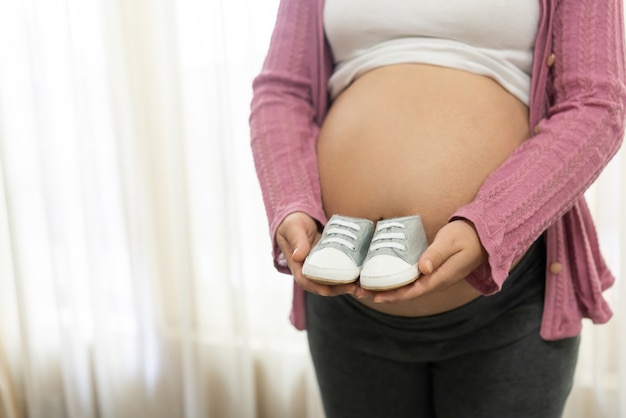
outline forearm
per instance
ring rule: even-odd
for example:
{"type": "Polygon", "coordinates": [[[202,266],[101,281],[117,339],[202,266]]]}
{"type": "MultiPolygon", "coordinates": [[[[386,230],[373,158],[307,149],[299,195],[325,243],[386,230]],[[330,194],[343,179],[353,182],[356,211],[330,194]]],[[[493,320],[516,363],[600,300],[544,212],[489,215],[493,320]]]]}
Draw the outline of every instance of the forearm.
{"type": "Polygon", "coordinates": [[[250,118],[251,146],[258,178],[261,187],[273,244],[275,265],[281,271],[286,272],[286,265],[279,260],[280,253],[275,238],[277,227],[289,213],[304,212],[321,223],[325,223],[320,194],[315,146],[319,129],[312,101],[313,79],[311,73],[310,54],[305,53],[310,42],[306,27],[310,18],[310,5],[306,2],[282,0],[280,6],[276,25],[268,53],[261,72],[254,82],[250,118]]]}
{"type": "Polygon", "coordinates": [[[452,218],[465,218],[473,223],[488,254],[491,280],[478,285],[484,294],[498,290],[507,276],[512,264],[545,229],[570,209],[597,177],[621,145],[624,131],[626,92],[624,84],[624,47],[621,2],[614,0],[595,2],[591,0],[564,0],[558,8],[555,18],[552,49],[557,59],[553,72],[552,95],[549,109],[539,125],[539,132],[520,146],[506,162],[488,177],[472,203],[458,210],[452,218]]]}

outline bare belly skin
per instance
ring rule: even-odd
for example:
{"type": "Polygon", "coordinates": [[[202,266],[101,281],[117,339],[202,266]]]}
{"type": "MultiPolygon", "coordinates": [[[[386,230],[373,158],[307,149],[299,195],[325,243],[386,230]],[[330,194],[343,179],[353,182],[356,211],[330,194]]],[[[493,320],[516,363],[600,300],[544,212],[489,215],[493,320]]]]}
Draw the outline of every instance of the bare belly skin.
{"type": "MultiPolygon", "coordinates": [[[[414,214],[421,216],[429,243],[457,208],[472,201],[482,183],[528,136],[528,108],[490,78],[457,70],[418,64],[402,64],[378,68],[361,76],[334,101],[320,132],[317,149],[323,202],[326,215],[339,214],[376,220],[414,214]]],[[[379,311],[400,316],[423,316],[444,312],[466,304],[480,295],[463,279],[451,288],[409,301],[390,304],[380,304],[367,301],[362,302],[379,311]]]]}

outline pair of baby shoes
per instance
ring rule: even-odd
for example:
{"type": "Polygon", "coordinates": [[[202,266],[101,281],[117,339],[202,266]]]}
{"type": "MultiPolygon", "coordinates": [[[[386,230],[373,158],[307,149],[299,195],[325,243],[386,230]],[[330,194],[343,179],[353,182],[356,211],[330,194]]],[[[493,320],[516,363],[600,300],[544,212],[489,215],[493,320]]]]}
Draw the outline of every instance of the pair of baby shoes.
{"type": "Polygon", "coordinates": [[[342,284],[354,282],[360,277],[360,286],[366,289],[382,291],[401,287],[417,279],[420,273],[417,266],[419,258],[427,246],[427,242],[421,219],[418,215],[377,221],[376,225],[370,220],[337,215],[333,215],[324,229],[320,240],[307,257],[303,267],[303,276],[317,282],[327,284],[342,284]]]}

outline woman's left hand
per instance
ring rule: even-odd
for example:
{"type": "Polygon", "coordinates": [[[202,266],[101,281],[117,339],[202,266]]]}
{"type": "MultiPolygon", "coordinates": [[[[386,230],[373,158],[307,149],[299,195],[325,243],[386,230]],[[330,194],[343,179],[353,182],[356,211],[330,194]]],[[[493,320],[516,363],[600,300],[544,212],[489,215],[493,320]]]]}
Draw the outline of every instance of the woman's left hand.
{"type": "Polygon", "coordinates": [[[359,288],[356,297],[372,299],[376,302],[383,303],[388,303],[417,298],[429,293],[444,290],[468,276],[474,270],[487,260],[487,253],[482,245],[475,229],[470,222],[463,220],[455,220],[447,224],[439,230],[430,246],[424,251],[419,260],[418,265],[421,275],[415,282],[400,288],[388,291],[375,292],[359,288]]]}

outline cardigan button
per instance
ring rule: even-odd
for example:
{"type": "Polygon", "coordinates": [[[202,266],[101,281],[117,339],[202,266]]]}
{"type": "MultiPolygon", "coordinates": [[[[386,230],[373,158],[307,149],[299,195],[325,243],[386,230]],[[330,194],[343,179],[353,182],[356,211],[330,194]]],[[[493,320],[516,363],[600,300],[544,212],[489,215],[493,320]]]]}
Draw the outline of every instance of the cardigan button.
{"type": "Polygon", "coordinates": [[[554,64],[556,60],[556,55],[553,53],[551,53],[548,57],[546,63],[548,67],[552,67],[554,64]]]}
{"type": "Polygon", "coordinates": [[[534,134],[537,135],[541,132],[541,129],[539,124],[535,125],[535,126],[533,130],[534,134]]]}
{"type": "Polygon", "coordinates": [[[551,273],[556,274],[558,274],[562,272],[563,270],[563,266],[561,263],[555,262],[550,265],[550,269],[551,273]]]}

